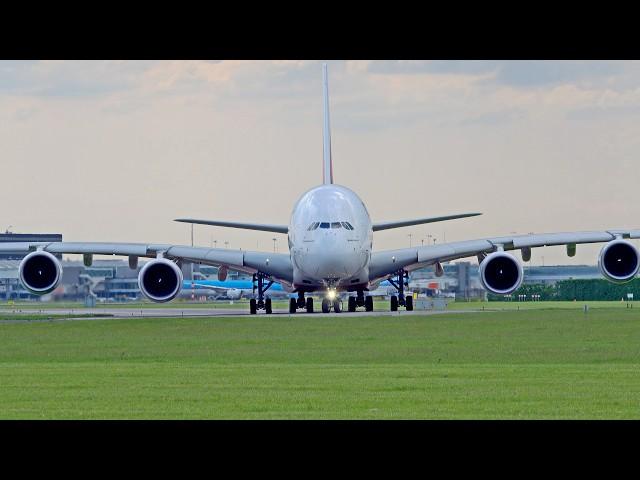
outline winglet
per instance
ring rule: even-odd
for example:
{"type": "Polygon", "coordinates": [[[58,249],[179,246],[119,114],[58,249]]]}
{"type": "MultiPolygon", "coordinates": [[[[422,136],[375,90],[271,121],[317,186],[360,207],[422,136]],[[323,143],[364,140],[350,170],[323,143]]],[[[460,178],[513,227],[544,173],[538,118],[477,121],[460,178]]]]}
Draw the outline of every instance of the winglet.
{"type": "Polygon", "coordinates": [[[323,63],[323,107],[324,115],[323,138],[323,184],[333,184],[333,176],[331,150],[330,126],[329,107],[328,78],[327,63],[323,63]]]}

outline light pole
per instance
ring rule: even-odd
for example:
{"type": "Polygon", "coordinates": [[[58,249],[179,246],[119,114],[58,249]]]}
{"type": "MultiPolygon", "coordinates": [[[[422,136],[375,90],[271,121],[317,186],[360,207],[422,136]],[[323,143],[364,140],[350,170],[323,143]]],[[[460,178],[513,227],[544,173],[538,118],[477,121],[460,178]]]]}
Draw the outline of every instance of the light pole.
{"type": "Polygon", "coordinates": [[[5,233],[7,234],[11,233],[10,230],[11,227],[12,229],[13,225],[9,225],[6,230],[5,233]]]}
{"type": "Polygon", "coordinates": [[[223,243],[225,244],[225,248],[228,248],[229,243],[230,242],[226,241],[223,243]]]}
{"type": "Polygon", "coordinates": [[[410,233],[408,234],[409,240],[409,248],[411,248],[412,244],[412,234],[410,233]]]}
{"type": "Polygon", "coordinates": [[[276,244],[277,238],[273,237],[275,238],[272,238],[272,239],[274,243],[274,247],[273,248],[275,249],[273,250],[275,254],[276,250],[276,244]]]}
{"type": "Polygon", "coordinates": [[[428,244],[431,243],[430,241],[433,236],[431,234],[427,234],[428,242],[428,244]]]}
{"type": "Polygon", "coordinates": [[[217,248],[217,240],[213,240],[214,246],[214,248],[217,248]]]}
{"type": "MultiPolygon", "coordinates": [[[[192,261],[190,264],[191,291],[192,289],[191,296],[191,300],[193,301],[195,300],[195,296],[194,275],[194,265],[192,261]]],[[[191,245],[193,248],[194,244],[194,225],[192,222],[191,227],[191,245]]]]}

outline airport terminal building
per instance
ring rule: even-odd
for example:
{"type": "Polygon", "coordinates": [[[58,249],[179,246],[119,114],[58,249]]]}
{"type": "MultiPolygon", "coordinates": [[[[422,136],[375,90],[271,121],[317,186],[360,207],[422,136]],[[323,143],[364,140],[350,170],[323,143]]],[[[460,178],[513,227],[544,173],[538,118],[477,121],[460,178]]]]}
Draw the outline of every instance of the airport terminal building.
{"type": "MultiPolygon", "coordinates": [[[[12,233],[8,231],[4,233],[0,233],[0,242],[58,242],[62,241],[62,234],[24,234],[12,233]]],[[[0,260],[20,260],[23,256],[22,254],[8,253],[0,253],[0,260]]]]}

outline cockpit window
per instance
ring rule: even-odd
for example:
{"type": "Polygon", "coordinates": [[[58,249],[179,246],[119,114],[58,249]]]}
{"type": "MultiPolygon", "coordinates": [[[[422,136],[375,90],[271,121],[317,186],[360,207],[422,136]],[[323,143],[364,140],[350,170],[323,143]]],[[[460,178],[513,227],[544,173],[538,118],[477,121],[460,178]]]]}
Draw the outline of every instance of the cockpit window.
{"type": "Polygon", "coordinates": [[[328,229],[337,229],[344,228],[347,230],[354,230],[354,227],[348,222],[313,222],[307,229],[307,231],[317,230],[317,228],[328,229]]]}
{"type": "Polygon", "coordinates": [[[343,227],[348,230],[354,230],[354,229],[349,222],[341,222],[343,227]]]}

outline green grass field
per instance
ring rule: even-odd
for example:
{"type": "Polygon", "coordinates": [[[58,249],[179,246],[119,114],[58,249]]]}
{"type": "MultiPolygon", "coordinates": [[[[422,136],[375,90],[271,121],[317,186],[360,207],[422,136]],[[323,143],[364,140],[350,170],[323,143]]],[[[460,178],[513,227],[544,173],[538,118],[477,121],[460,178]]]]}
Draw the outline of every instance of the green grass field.
{"type": "MultiPolygon", "coordinates": [[[[328,419],[489,418],[640,418],[640,309],[629,309],[617,302],[594,302],[586,315],[581,303],[547,304],[543,302],[513,311],[511,305],[493,304],[506,310],[426,316],[350,317],[340,316],[153,319],[7,323],[0,325],[0,419],[162,418],[220,418],[247,419],[297,418],[328,419]]],[[[475,304],[475,308],[490,307],[493,303],[475,304]]]]}
{"type": "MultiPolygon", "coordinates": [[[[505,310],[540,309],[548,308],[573,309],[581,309],[585,303],[592,308],[626,308],[626,302],[614,301],[589,301],[575,302],[557,301],[535,302],[521,302],[453,301],[448,304],[448,310],[505,310]]],[[[175,300],[168,304],[158,303],[149,301],[137,302],[107,303],[97,303],[95,309],[135,309],[140,308],[144,309],[183,308],[187,309],[200,308],[204,309],[231,308],[244,309],[248,310],[248,299],[241,299],[232,303],[228,301],[206,302],[194,302],[187,300],[175,300]]],[[[82,302],[35,302],[0,302],[0,314],[5,314],[15,310],[28,311],[59,309],[77,309],[80,314],[85,307],[82,302]]],[[[376,299],[374,303],[375,311],[387,311],[389,307],[389,300],[376,299]]],[[[278,299],[273,301],[273,308],[288,309],[288,300],[278,299]]],[[[315,296],[316,310],[319,305],[320,299],[315,296]]],[[[343,303],[346,308],[346,300],[343,303]]]]}

